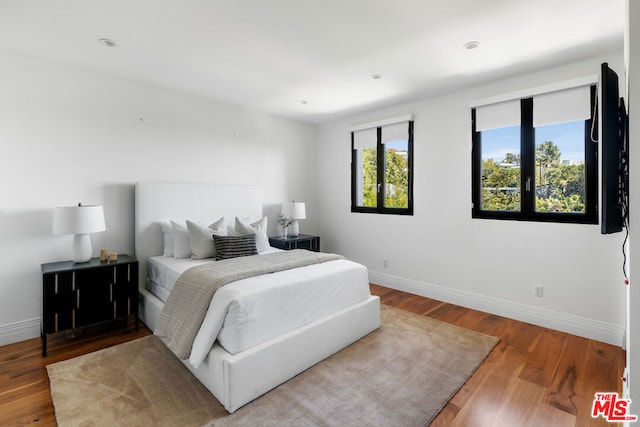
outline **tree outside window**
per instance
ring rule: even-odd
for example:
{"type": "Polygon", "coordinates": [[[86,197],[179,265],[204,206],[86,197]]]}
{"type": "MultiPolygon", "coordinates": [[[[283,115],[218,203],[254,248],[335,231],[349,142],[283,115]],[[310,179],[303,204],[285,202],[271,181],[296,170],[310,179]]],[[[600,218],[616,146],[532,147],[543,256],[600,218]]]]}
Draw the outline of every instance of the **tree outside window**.
{"type": "MultiPolygon", "coordinates": [[[[514,103],[496,108],[499,114],[485,113],[487,118],[479,118],[479,130],[475,130],[477,123],[476,110],[472,111],[473,127],[473,216],[477,218],[520,219],[543,221],[587,223],[597,223],[597,167],[596,158],[597,146],[588,138],[592,122],[590,102],[585,111],[573,115],[587,114],[587,120],[554,120],[555,116],[542,109],[546,104],[541,101],[538,111],[534,109],[534,98],[527,98],[514,105],[518,114],[508,113],[509,109],[513,110],[514,103]],[[492,126],[496,117],[498,122],[508,115],[508,126],[492,126]],[[534,116],[536,112],[542,117],[537,124],[534,116]]],[[[591,98],[592,103],[595,95],[594,88],[590,88],[591,98]]]]}
{"type": "Polygon", "coordinates": [[[368,129],[360,134],[352,133],[352,212],[412,214],[412,133],[413,121],[406,121],[401,123],[368,129]]]}

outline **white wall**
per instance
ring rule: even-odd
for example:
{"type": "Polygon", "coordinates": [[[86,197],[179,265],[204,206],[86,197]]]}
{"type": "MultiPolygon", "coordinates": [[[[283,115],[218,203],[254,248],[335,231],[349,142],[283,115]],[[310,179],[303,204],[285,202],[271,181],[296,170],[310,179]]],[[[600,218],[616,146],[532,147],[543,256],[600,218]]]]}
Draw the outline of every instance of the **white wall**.
{"type": "Polygon", "coordinates": [[[40,263],[70,259],[72,236],[51,236],[52,208],[81,202],[104,204],[107,231],[92,235],[94,255],[104,246],[121,253],[134,254],[134,184],[138,181],[210,182],[261,185],[264,191],[265,213],[269,215],[271,232],[275,233],[275,223],[282,201],[295,199],[307,202],[308,219],[300,223],[302,231],[315,232],[315,153],[316,127],[206,100],[114,79],[30,58],[0,52],[0,296],[0,345],[40,335],[41,285],[40,263]]]}
{"type": "Polygon", "coordinates": [[[372,282],[534,323],[620,345],[624,326],[624,288],[622,284],[622,235],[601,236],[598,226],[471,219],[471,124],[469,103],[475,100],[597,74],[601,63],[607,61],[622,74],[622,47],[618,53],[606,53],[588,61],[433,98],[355,116],[319,127],[318,205],[319,227],[325,249],[341,253],[368,266],[372,282]],[[412,112],[415,122],[414,143],[414,216],[402,216],[350,213],[350,126],[357,124],[402,115],[412,112]],[[534,284],[544,285],[543,299],[533,295],[534,284]],[[383,267],[383,259],[388,260],[388,267],[383,267]]]}

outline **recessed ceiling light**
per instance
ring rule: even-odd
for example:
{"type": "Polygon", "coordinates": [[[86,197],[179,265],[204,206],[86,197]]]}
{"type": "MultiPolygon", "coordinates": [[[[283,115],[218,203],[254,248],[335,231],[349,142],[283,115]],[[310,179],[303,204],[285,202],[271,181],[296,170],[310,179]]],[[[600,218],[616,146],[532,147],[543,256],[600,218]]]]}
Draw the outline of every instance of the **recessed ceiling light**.
{"type": "Polygon", "coordinates": [[[117,46],[117,43],[114,41],[110,39],[106,38],[101,38],[97,40],[99,41],[98,42],[105,46],[109,47],[113,47],[117,46]]]}
{"type": "Polygon", "coordinates": [[[475,49],[479,46],[479,42],[477,41],[469,41],[463,45],[465,49],[470,50],[475,49]]]}
{"type": "Polygon", "coordinates": [[[375,80],[381,79],[382,75],[378,73],[375,73],[371,75],[371,78],[375,80]]]}

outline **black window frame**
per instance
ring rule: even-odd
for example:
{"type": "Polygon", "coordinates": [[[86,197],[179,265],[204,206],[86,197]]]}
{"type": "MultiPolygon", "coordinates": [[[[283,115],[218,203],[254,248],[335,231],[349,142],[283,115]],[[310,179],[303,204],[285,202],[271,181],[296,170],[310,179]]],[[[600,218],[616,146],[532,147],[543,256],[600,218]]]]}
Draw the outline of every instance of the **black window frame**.
{"type": "Polygon", "coordinates": [[[413,167],[414,163],[413,158],[413,139],[414,120],[408,120],[408,151],[407,155],[408,167],[408,206],[405,208],[399,208],[385,207],[384,202],[386,198],[385,171],[384,167],[385,163],[385,150],[382,141],[382,126],[377,126],[377,142],[376,146],[377,164],[377,181],[380,189],[377,194],[377,207],[366,207],[357,205],[357,151],[354,147],[354,131],[351,132],[351,149],[352,153],[351,164],[351,213],[371,213],[382,214],[405,215],[413,215],[413,183],[414,175],[413,167]]]}
{"type": "Polygon", "coordinates": [[[597,115],[594,107],[596,103],[596,86],[590,86],[591,118],[585,121],[585,213],[535,212],[535,185],[527,187],[527,181],[535,183],[535,129],[533,125],[533,97],[520,99],[521,113],[520,138],[521,174],[521,207],[520,211],[496,211],[482,210],[482,149],[481,132],[476,132],[476,108],[471,109],[472,123],[472,218],[535,221],[586,224],[598,224],[598,162],[597,157],[598,147],[597,143],[591,140],[592,124],[597,130],[597,115]]]}

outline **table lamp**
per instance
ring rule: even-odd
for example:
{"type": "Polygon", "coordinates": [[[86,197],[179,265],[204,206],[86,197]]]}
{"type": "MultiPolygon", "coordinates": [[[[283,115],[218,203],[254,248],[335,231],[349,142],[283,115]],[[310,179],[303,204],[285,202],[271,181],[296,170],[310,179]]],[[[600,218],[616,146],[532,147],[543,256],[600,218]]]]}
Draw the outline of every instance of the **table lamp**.
{"type": "Polygon", "coordinates": [[[297,237],[299,234],[299,227],[298,220],[306,218],[306,211],[304,202],[294,202],[289,203],[284,206],[283,213],[285,216],[292,219],[292,221],[289,227],[288,235],[291,237],[297,237]]]}

